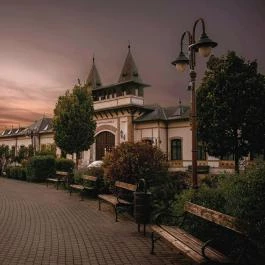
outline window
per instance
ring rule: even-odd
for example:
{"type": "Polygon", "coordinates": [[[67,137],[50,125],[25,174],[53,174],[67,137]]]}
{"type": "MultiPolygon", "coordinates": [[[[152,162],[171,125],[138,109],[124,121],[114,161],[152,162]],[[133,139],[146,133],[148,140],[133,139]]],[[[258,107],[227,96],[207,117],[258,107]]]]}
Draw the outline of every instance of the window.
{"type": "Polygon", "coordinates": [[[235,158],[234,154],[226,154],[228,155],[224,155],[224,156],[220,158],[223,160],[229,160],[227,161],[231,160],[231,161],[235,160],[235,158]]]}
{"type": "Polygon", "coordinates": [[[182,160],[182,140],[180,139],[173,139],[175,140],[171,140],[171,160],[182,160]]]}
{"type": "Polygon", "coordinates": [[[206,150],[204,145],[200,143],[198,145],[197,159],[200,160],[206,160],[206,150]]]}

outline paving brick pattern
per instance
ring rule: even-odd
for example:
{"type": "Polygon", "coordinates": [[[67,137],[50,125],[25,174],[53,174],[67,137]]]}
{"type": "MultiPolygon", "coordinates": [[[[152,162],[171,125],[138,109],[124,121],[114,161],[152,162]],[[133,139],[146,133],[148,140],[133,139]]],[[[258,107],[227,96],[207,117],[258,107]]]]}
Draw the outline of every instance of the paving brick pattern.
{"type": "Polygon", "coordinates": [[[158,265],[167,264],[183,265],[187,264],[184,258],[167,246],[161,241],[156,244],[156,255],[150,255],[150,238],[138,233],[136,223],[124,216],[116,224],[111,208],[103,203],[101,212],[97,210],[97,201],[88,198],[81,202],[77,193],[70,197],[64,190],[56,190],[51,184],[48,188],[43,184],[38,184],[0,178],[0,265],[35,264],[52,265],[63,264],[68,265],[95,264],[112,264],[127,265],[131,264],[144,265],[154,264],[158,265]]]}

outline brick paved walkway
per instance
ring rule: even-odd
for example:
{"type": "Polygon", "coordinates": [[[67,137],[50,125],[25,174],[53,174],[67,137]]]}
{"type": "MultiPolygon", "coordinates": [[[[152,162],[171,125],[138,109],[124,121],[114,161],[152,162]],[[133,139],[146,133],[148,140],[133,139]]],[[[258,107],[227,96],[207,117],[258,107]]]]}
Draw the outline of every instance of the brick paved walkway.
{"type": "Polygon", "coordinates": [[[102,212],[97,210],[97,202],[89,199],[81,202],[76,194],[71,197],[63,190],[57,190],[51,186],[47,187],[43,184],[36,184],[0,178],[0,263],[9,265],[18,264],[84,264],[117,264],[124,265],[135,264],[140,265],[151,264],[162,265],[173,264],[180,265],[187,264],[180,255],[168,248],[162,241],[156,245],[156,255],[150,255],[150,238],[138,233],[136,224],[124,216],[118,223],[115,223],[113,214],[107,205],[103,204],[102,212]]]}

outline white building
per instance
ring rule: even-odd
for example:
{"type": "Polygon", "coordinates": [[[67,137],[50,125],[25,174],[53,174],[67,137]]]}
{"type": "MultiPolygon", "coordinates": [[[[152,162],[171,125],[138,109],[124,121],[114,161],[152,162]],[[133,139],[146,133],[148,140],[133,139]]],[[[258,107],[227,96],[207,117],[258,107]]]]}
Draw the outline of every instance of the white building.
{"type": "MultiPolygon", "coordinates": [[[[176,106],[170,107],[162,107],[158,105],[151,105],[149,106],[144,104],[144,89],[149,86],[143,82],[138,71],[129,46],[128,53],[123,66],[117,83],[105,86],[101,82],[100,76],[93,59],[92,67],[85,83],[92,92],[94,103],[95,115],[95,119],[97,123],[95,138],[95,142],[88,151],[83,152],[82,157],[82,161],[89,161],[100,160],[107,151],[123,142],[129,141],[134,142],[145,141],[157,146],[167,155],[171,170],[185,170],[191,163],[192,150],[191,141],[190,110],[189,106],[185,106],[180,103],[176,106]]],[[[21,145],[27,146],[31,144],[38,150],[54,145],[52,126],[51,119],[43,118],[27,128],[6,130],[0,133],[0,144],[6,144],[17,151],[21,145]]],[[[202,146],[198,146],[198,165],[209,165],[212,172],[222,169],[231,170],[234,166],[234,161],[222,161],[216,158],[208,156],[205,152],[202,146]]]]}

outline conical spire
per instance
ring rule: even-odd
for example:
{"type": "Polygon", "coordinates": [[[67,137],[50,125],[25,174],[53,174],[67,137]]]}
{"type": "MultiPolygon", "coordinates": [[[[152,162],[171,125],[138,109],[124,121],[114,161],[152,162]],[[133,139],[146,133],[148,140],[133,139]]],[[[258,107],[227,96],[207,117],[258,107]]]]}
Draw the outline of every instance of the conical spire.
{"type": "Polygon", "coordinates": [[[95,59],[93,55],[93,60],[92,67],[89,74],[87,79],[86,81],[86,85],[92,88],[93,89],[94,89],[102,85],[100,77],[97,69],[95,63],[95,59]]]}
{"type": "Polygon", "coordinates": [[[118,82],[123,82],[132,80],[137,82],[141,82],[141,79],[139,74],[137,68],[130,50],[130,43],[128,46],[128,53],[123,66],[118,82]]]}

